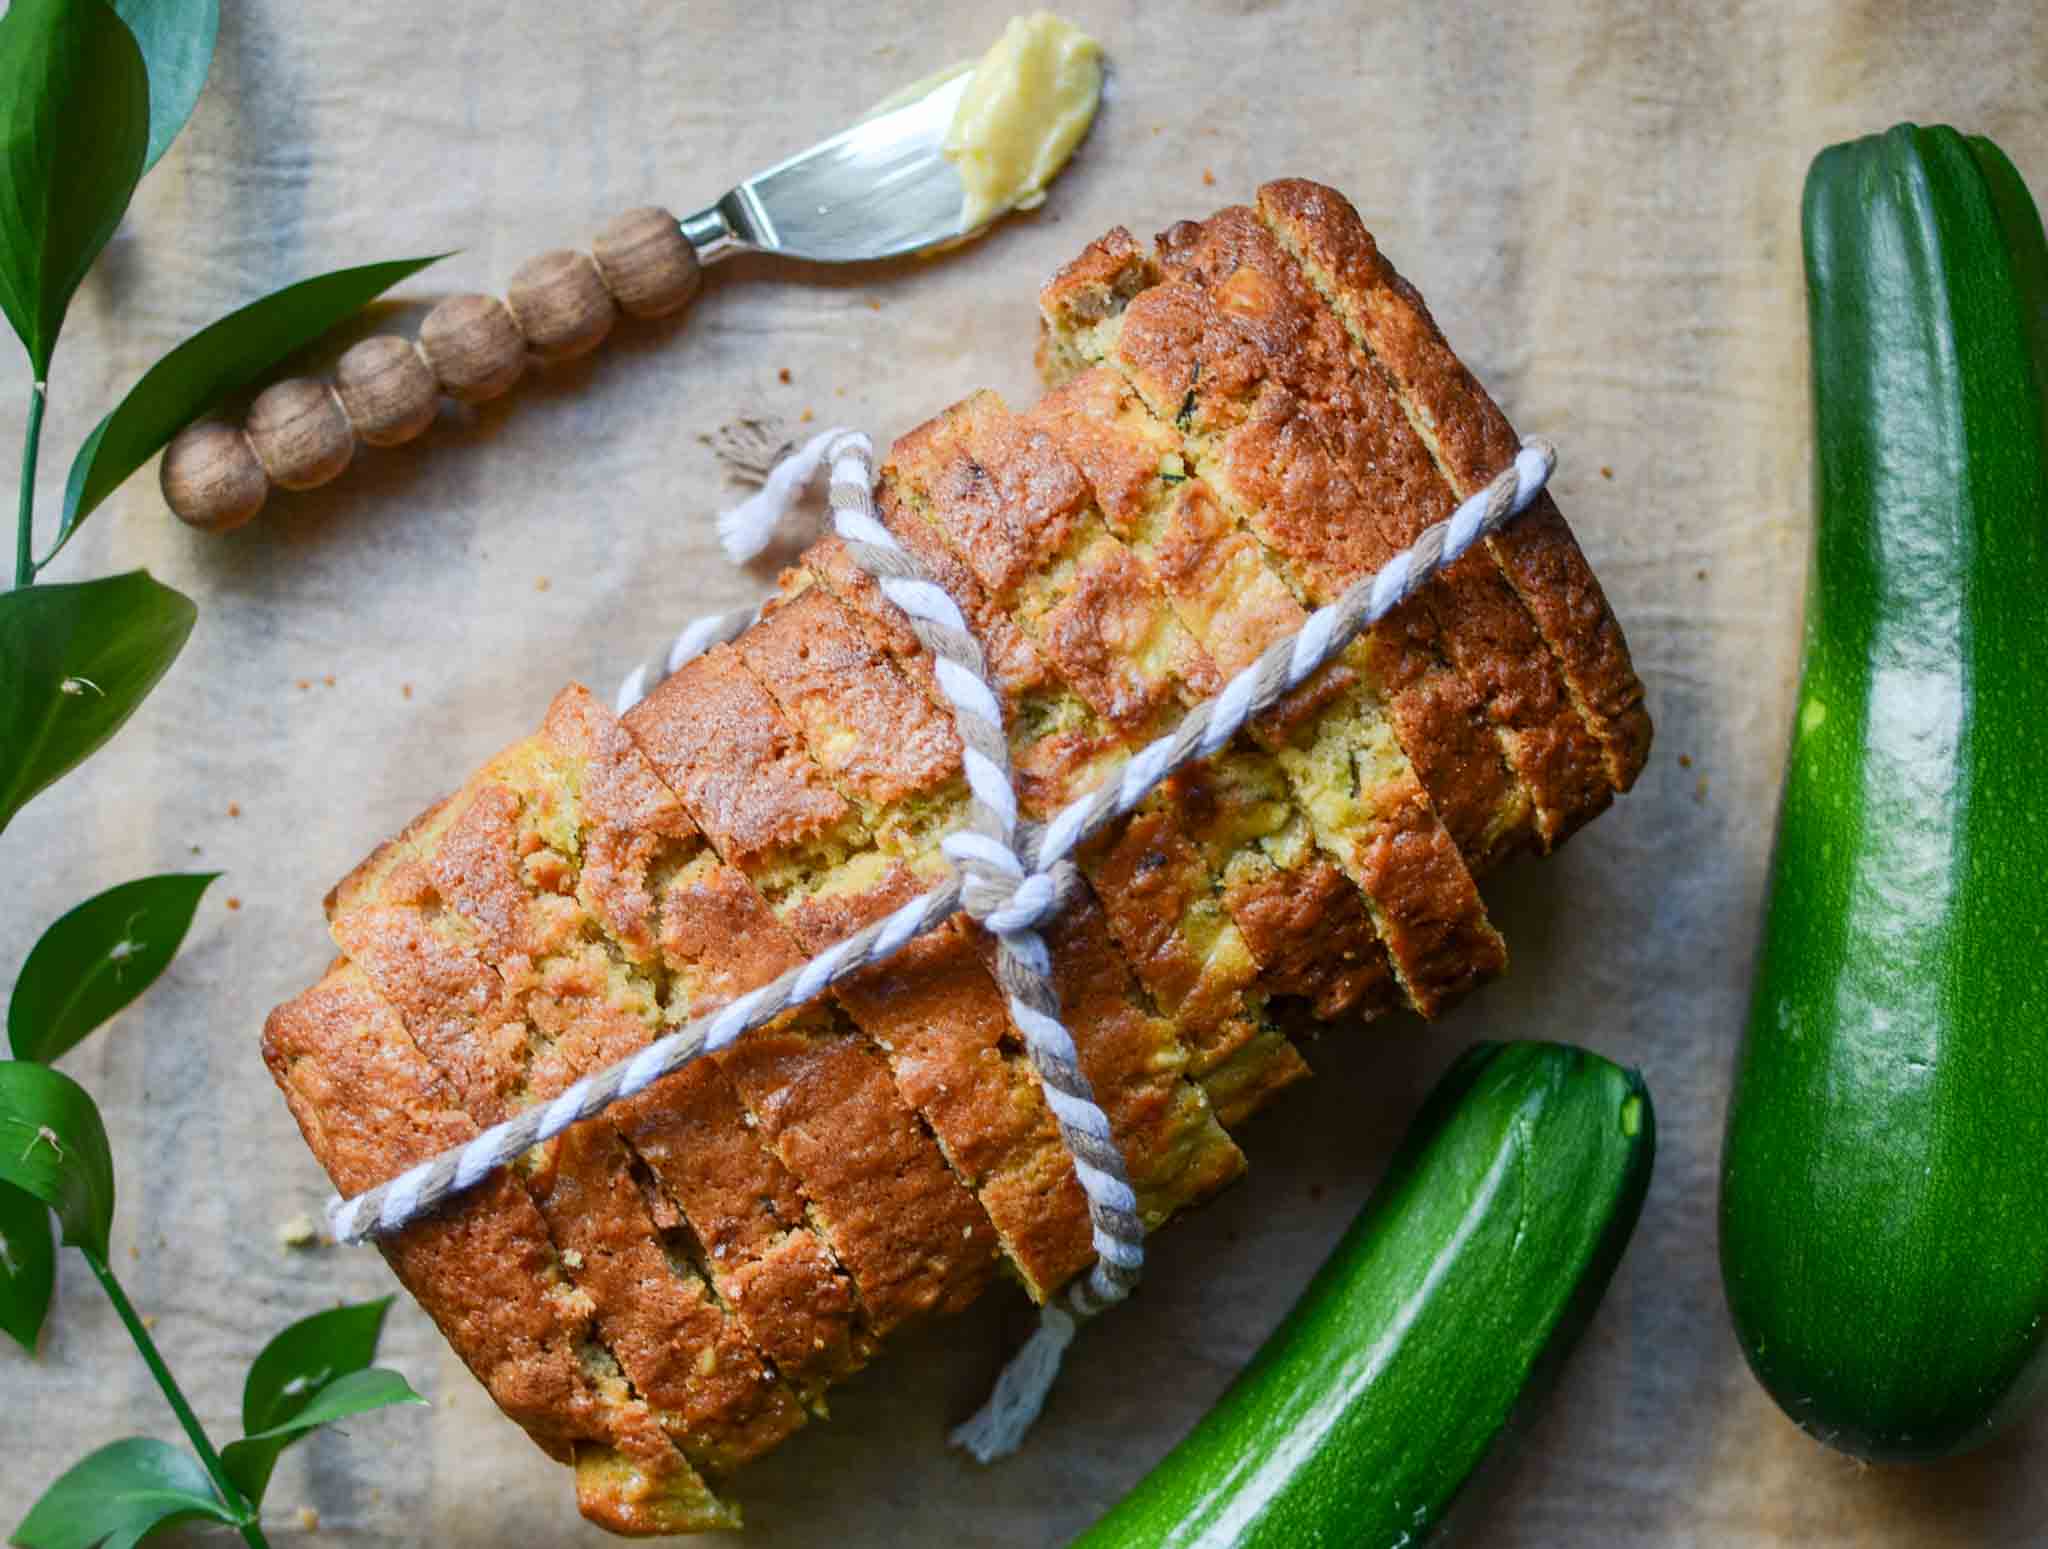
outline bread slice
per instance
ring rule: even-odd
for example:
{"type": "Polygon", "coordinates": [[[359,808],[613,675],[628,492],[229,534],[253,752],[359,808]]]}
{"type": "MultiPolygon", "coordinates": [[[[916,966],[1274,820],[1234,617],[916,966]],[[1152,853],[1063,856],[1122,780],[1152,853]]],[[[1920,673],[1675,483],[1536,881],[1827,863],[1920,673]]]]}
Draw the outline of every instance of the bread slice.
{"type": "MultiPolygon", "coordinates": [[[[1473,805],[1461,788],[1462,773],[1499,757],[1445,759],[1438,748],[1466,749],[1470,717],[1434,712],[1449,700],[1442,673],[1429,693],[1418,688],[1412,633],[1392,620],[1361,637],[1255,732],[1280,761],[1321,842],[1366,893],[1408,1003],[1429,1016],[1505,965],[1505,949],[1487,919],[1468,867],[1417,767],[1437,773],[1454,812],[1473,805]]],[[[1186,282],[1143,283],[1151,267],[1126,232],[1100,240],[1045,287],[1040,300],[1049,329],[1070,361],[1112,365],[1127,378],[1150,417],[1178,432],[1183,470],[1200,476],[1218,514],[1258,542],[1259,561],[1303,605],[1328,601],[1327,574],[1302,561],[1315,558],[1318,536],[1343,529],[1354,505],[1343,474],[1307,431],[1292,395],[1264,379],[1260,358],[1235,339],[1197,288],[1186,282]],[[1132,298],[1110,311],[1103,299],[1128,291],[1132,298]]],[[[1269,612],[1267,625],[1278,638],[1278,614],[1269,612]]]]}
{"type": "MultiPolygon", "coordinates": [[[[1262,564],[1253,541],[1227,528],[1200,481],[1191,483],[1174,434],[1153,422],[1117,372],[1095,366],[1045,396],[1028,416],[1087,479],[1102,521],[1144,569],[1147,585],[1167,602],[1208,659],[1215,680],[1255,659],[1260,645],[1299,626],[1302,609],[1262,564]]],[[[1245,737],[1213,759],[1179,773],[1171,784],[1172,798],[1194,832],[1209,837],[1227,906],[1261,968],[1260,987],[1270,996],[1302,998],[1320,1020],[1351,1012],[1371,1017],[1398,1000],[1385,949],[1359,890],[1316,844],[1307,816],[1293,800],[1285,772],[1271,754],[1245,737]]]]}
{"type": "MultiPolygon", "coordinates": [[[[659,1024],[657,998],[593,937],[578,889],[583,841],[604,852],[603,824],[587,824],[577,793],[588,770],[545,734],[500,753],[457,795],[336,889],[331,925],[337,941],[399,1013],[423,1053],[443,1068],[469,1116],[481,1126],[498,1122],[645,1045],[659,1024]]],[[[698,1468],[720,1477],[776,1444],[805,1421],[802,1406],[776,1376],[700,1271],[694,1246],[660,1228],[636,1179],[629,1150],[609,1117],[577,1127],[527,1153],[519,1169],[574,1282],[592,1301],[599,1328],[625,1375],[698,1468]]],[[[633,831],[642,862],[659,852],[665,826],[659,820],[633,831]]]]}
{"type": "MultiPolygon", "coordinates": [[[[1336,191],[1305,179],[1266,183],[1257,194],[1257,216],[1289,250],[1355,342],[1383,372],[1411,424],[1460,498],[1480,488],[1513,458],[1520,443],[1503,412],[1450,348],[1419,294],[1385,259],[1349,201],[1336,191]]],[[[1574,706],[1603,746],[1613,789],[1629,790],[1646,760],[1652,734],[1641,684],[1633,669],[1623,634],[1590,567],[1553,499],[1546,493],[1525,515],[1486,543],[1489,553],[1534,620],[1556,661],[1574,706]]]]}
{"type": "MultiPolygon", "coordinates": [[[[500,1172],[451,1205],[378,1244],[396,1275],[504,1412],[554,1459],[575,1465],[579,1506],[587,1518],[621,1535],[683,1533],[739,1526],[738,1510],[719,1500],[624,1381],[594,1329],[591,1299],[573,1285],[547,1227],[519,1179],[500,1172]]],[[[479,1128],[360,968],[341,959],[319,982],[270,1014],[263,1031],[263,1055],[313,1153],[342,1194],[358,1194],[475,1137],[479,1128]]]]}
{"type": "MultiPolygon", "coordinates": [[[[1081,1047],[1082,1066],[1122,1145],[1148,1227],[1236,1178],[1245,1164],[1201,1082],[1192,1079],[1190,1051],[1174,1023],[1162,1017],[1133,975],[1125,942],[1143,940],[1161,927],[1151,900],[1127,889],[1105,892],[1100,864],[1113,837],[1076,857],[1089,886],[1043,934],[1051,946],[1062,1015],[1081,1047]]],[[[879,491],[879,517],[956,602],[982,646],[1007,729],[1020,810],[1027,819],[1040,819],[1108,776],[1119,758],[1117,738],[1057,676],[1016,619],[995,603],[931,525],[901,509],[904,486],[885,468],[879,491]]],[[[934,670],[903,617],[833,544],[812,549],[813,568],[871,631],[872,637],[936,703],[943,701],[932,680],[934,670]]]]}
{"type": "MultiPolygon", "coordinates": [[[[849,1269],[876,1338],[924,1315],[958,1311],[982,1291],[997,1262],[998,1240],[984,1209],[948,1166],[930,1133],[898,1092],[890,1055],[840,1012],[820,1010],[751,1033],[730,1050],[727,1064],[773,1141],[807,1190],[838,1258],[849,1269]]],[[[844,867],[868,850],[870,837],[856,812],[813,769],[797,734],[730,648],[721,647],[687,664],[625,716],[626,727],[724,862],[752,885],[784,930],[792,953],[801,952],[791,917],[811,894],[845,879],[844,867]]]]}
{"type": "MultiPolygon", "coordinates": [[[[892,509],[919,513],[979,583],[985,604],[1007,613],[1046,664],[1050,680],[1079,703],[1073,711],[1085,735],[1118,754],[1129,754],[1171,730],[1185,710],[1221,688],[1221,678],[1132,555],[1105,527],[1084,478],[1043,431],[1011,413],[994,394],[981,392],[898,441],[883,476],[895,493],[892,509]]],[[[1169,783],[1080,859],[1138,981],[1179,1030],[1189,1054],[1189,1073],[1202,1083],[1224,1124],[1236,1122],[1307,1071],[1299,1055],[1270,1019],[1256,959],[1226,906],[1207,844],[1186,819],[1179,793],[1169,783]]],[[[1210,776],[1217,799],[1196,809],[1214,835],[1231,817],[1221,809],[1231,790],[1220,775],[1210,776]]]]}
{"type": "MultiPolygon", "coordinates": [[[[927,1122],[956,1175],[975,1192],[1002,1242],[1007,1261],[1034,1299],[1043,1302],[1092,1260],[1091,1228],[1084,1197],[1000,990],[959,921],[840,986],[839,997],[856,1023],[886,1050],[904,1100],[927,1122]]],[[[744,665],[801,737],[815,768],[858,812],[876,847],[841,866],[830,883],[795,900],[785,915],[798,943],[808,952],[822,951],[944,880],[951,870],[938,841],[967,820],[968,796],[958,741],[949,717],[907,684],[828,593],[816,587],[794,587],[734,646],[744,665]]]]}

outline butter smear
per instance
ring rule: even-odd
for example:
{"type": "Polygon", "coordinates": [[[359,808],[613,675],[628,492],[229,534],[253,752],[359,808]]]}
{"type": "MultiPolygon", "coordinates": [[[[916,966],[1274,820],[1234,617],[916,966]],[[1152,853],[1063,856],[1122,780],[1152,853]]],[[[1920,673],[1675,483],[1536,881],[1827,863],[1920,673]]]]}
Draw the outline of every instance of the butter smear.
{"type": "Polygon", "coordinates": [[[1047,185],[1061,170],[1088,129],[1099,104],[1104,77],[1100,44],[1061,18],[1043,11],[1011,19],[1002,35],[976,66],[943,143],[943,155],[957,167],[965,190],[963,226],[972,231],[1012,209],[1032,209],[1043,202],[1047,185]]]}

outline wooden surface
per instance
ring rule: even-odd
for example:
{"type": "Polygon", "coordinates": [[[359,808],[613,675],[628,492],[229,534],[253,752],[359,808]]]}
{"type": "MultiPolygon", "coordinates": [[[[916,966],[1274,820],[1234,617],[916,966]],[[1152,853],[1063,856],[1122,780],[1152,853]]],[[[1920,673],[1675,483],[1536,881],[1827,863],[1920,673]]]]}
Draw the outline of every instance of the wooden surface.
{"type": "MultiPolygon", "coordinates": [[[[684,618],[761,590],[716,557],[708,516],[731,497],[698,437],[743,410],[896,432],[981,384],[1028,402],[1038,279],[1111,222],[1146,233],[1294,173],[1342,186],[1519,424],[1562,445],[1558,492],[1626,625],[1660,731],[1640,790],[1548,864],[1519,867],[1490,890],[1515,969],[1434,1032],[1409,1019],[1332,1031],[1310,1052],[1322,1078],[1249,1130],[1250,1179],[1158,1241],[1143,1301],[1086,1334],[1026,1454],[982,1472],[942,1446],[1029,1322],[1016,1296],[911,1341],[835,1398],[836,1423],[808,1431],[739,1485],[756,1545],[1060,1542],[1128,1486],[1210,1402],[1278,1318],[1365,1194],[1423,1088],[1469,1036],[1567,1036],[1646,1069],[1663,1146],[1642,1230],[1568,1377],[1465,1530],[1480,1545],[2028,1545],[2048,1518],[2048,1421],[1937,1469],[1862,1469],[1802,1438],[1750,1380],[1727,1328],[1713,1257],[1714,1167],[1789,719],[1807,528],[1807,416],[1796,202],[1816,149],[1908,116],[1991,133],[2048,195],[2048,15],[2037,5],[1608,2],[1575,7],[1071,4],[1116,68],[1107,112],[1045,209],[942,261],[821,275],[761,262],[721,265],[681,322],[623,326],[604,349],[358,466],[225,539],[185,531],[162,510],[151,470],[106,507],[49,580],[145,564],[198,599],[200,626],[173,676],[108,751],[25,812],[1,841],[14,899],[0,919],[0,973],[9,977],[42,926],[87,893],[154,869],[225,868],[177,965],[137,1008],[65,1062],[106,1110],[120,1167],[116,1262],[207,1422],[228,1432],[246,1359],[287,1318],[391,1286],[369,1251],[282,1249],[275,1229],[327,1193],[255,1055],[260,1017],[325,961],[318,897],[359,855],[537,717],[564,678],[609,687],[684,618]]],[[[41,500],[51,522],[75,444],[152,358],[233,304],[316,269],[450,247],[462,253],[404,288],[400,323],[452,290],[501,287],[518,263],[649,199],[686,209],[995,35],[1000,3],[945,7],[490,3],[229,3],[210,91],[81,293],[56,362],[41,500]]],[[[479,1544],[581,1538],[567,1480],[500,1419],[420,1315],[401,1302],[385,1348],[436,1407],[362,1420],[293,1454],[271,1492],[282,1543],[310,1505],[326,1542],[479,1544]]],[[[36,1362],[0,1352],[0,1526],[76,1455],[135,1428],[171,1436],[172,1423],[81,1264],[67,1256],[51,1331],[36,1362]]],[[[16,356],[0,369],[0,446],[18,445],[28,379],[16,356]]]]}

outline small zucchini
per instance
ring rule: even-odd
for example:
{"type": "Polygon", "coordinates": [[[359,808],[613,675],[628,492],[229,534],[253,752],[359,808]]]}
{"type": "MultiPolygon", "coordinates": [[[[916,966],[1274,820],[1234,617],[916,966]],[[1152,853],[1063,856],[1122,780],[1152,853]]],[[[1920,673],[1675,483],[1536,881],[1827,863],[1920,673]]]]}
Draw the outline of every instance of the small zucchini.
{"type": "Polygon", "coordinates": [[[2024,1406],[2048,1373],[2048,605],[2048,242],[2023,181],[1993,144],[1948,129],[1908,126],[1821,153],[1807,177],[1804,218],[1816,443],[1815,525],[1800,688],[1755,987],[1725,1133],[1720,1210],[1722,1274],[1737,1336],[1757,1376],[1791,1417],[1820,1440],[1871,1459],[1920,1459],[1973,1446],[2024,1406]]]}
{"type": "Polygon", "coordinates": [[[1478,1045],[1456,1062],[1425,1104],[1383,1182],[1294,1309],[1208,1416],[1078,1544],[1088,1549],[1178,1549],[1336,1544],[1391,1548],[1418,1543],[1433,1530],[1540,1379],[1560,1362],[1596,1307],[1636,1223],[1652,1169],[1655,1122],[1641,1078],[1585,1051],[1550,1043],[1478,1045]]]}

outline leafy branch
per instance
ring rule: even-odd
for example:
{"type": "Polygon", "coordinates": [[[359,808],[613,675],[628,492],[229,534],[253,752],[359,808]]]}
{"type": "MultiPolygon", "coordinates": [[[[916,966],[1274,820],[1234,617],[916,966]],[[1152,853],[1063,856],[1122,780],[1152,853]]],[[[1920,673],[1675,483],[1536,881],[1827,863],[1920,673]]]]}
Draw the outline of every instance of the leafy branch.
{"type": "MultiPolygon", "coordinates": [[[[219,21],[219,0],[13,0],[0,19],[0,308],[27,351],[32,377],[21,467],[12,590],[0,591],[0,831],[28,802],[111,739],[174,664],[198,618],[193,602],[140,570],[62,585],[34,584],[88,516],[187,423],[246,386],[431,259],[367,265],[306,279],[231,313],[165,355],[85,438],[71,466],[59,526],[47,554],[35,557],[35,489],[51,362],[72,297],[124,216],[138,182],[179,134],[205,87],[219,21]]],[[[165,1525],[194,1520],[221,1522],[261,1549],[260,1507],[279,1453],[310,1431],[348,1416],[419,1399],[400,1375],[371,1366],[389,1300],[338,1308],[292,1324],[260,1352],[244,1385],[241,1438],[216,1450],[108,1262],[115,1185],[111,1146],[92,1096],[50,1065],[137,998],[172,962],[213,875],[159,875],[112,887],[61,917],[33,947],[14,986],[6,1017],[11,1059],[0,1060],[0,1328],[33,1355],[54,1292],[57,1233],[87,1261],[179,1423],[191,1451],[143,1437],[104,1446],[57,1479],[9,1540],[36,1549],[127,1548],[165,1525]]]]}

